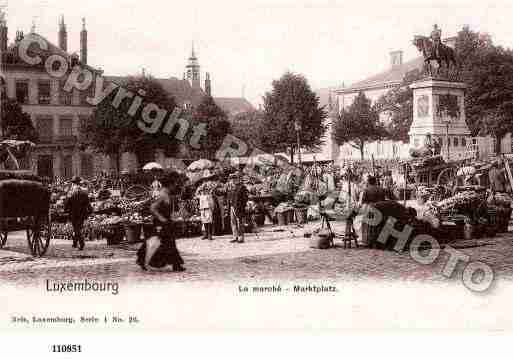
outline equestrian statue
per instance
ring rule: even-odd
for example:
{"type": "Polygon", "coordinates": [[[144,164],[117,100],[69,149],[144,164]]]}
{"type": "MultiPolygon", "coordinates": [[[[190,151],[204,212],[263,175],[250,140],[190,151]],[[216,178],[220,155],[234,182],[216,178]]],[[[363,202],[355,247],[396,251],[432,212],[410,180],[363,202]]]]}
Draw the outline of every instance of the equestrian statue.
{"type": "Polygon", "coordinates": [[[429,37],[418,35],[414,36],[413,45],[415,45],[419,52],[421,52],[424,58],[425,71],[427,75],[432,77],[441,75],[440,70],[445,67],[447,75],[452,68],[458,69],[455,51],[454,49],[442,43],[441,38],[442,36],[440,28],[435,24],[429,37]],[[430,61],[436,61],[438,65],[436,71],[434,72],[430,61]]]}

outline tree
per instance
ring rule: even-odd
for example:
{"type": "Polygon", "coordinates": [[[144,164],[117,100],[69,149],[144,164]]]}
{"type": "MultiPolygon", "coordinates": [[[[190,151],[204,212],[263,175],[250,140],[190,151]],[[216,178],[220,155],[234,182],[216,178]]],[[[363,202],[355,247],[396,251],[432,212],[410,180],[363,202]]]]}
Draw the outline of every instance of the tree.
{"type": "Polygon", "coordinates": [[[135,94],[143,94],[143,103],[132,117],[128,112],[132,101],[124,101],[117,109],[112,106],[112,101],[117,91],[115,91],[97,106],[90,121],[82,127],[82,142],[96,149],[97,151],[115,157],[118,171],[121,152],[128,151],[134,152],[140,164],[154,160],[155,150],[162,149],[167,156],[172,156],[178,149],[178,140],[173,136],[162,131],[165,121],[160,126],[154,133],[145,132],[136,124],[142,120],[142,111],[147,104],[153,103],[161,109],[166,110],[168,114],[172,113],[176,105],[173,97],[164,90],[160,83],[150,76],[137,76],[128,78],[124,88],[135,94]]]}
{"type": "Polygon", "coordinates": [[[363,92],[360,92],[349,108],[342,111],[338,120],[335,124],[335,130],[334,135],[336,143],[340,145],[348,143],[353,147],[359,150],[361,155],[361,159],[364,159],[364,148],[366,143],[379,139],[385,136],[385,130],[379,121],[378,111],[371,106],[371,101],[367,98],[363,92]]]}
{"type": "MultiPolygon", "coordinates": [[[[213,159],[215,158],[216,153],[221,146],[227,134],[231,133],[231,126],[224,111],[217,105],[212,97],[208,95],[206,95],[194,110],[192,114],[192,122],[193,126],[205,126],[206,134],[200,138],[199,148],[194,148],[191,143],[190,152],[194,155],[202,158],[213,159]]],[[[188,143],[195,142],[193,141],[188,141],[188,143]]]]}
{"type": "Polygon", "coordinates": [[[23,111],[21,105],[15,100],[9,99],[4,96],[2,106],[2,117],[1,121],[2,125],[2,134],[3,139],[28,140],[36,143],[38,136],[37,132],[33,125],[29,114],[23,111]]]}
{"type": "Polygon", "coordinates": [[[407,142],[409,141],[409,137],[408,133],[412,123],[413,117],[413,90],[408,86],[412,83],[422,77],[420,70],[414,70],[407,73],[400,86],[390,90],[376,101],[375,107],[378,113],[386,113],[390,115],[390,121],[383,125],[386,130],[385,137],[393,140],[407,142]]]}
{"type": "Polygon", "coordinates": [[[120,111],[112,106],[110,101],[106,100],[100,103],[95,109],[90,119],[81,125],[79,139],[82,144],[90,146],[100,153],[104,154],[113,158],[116,166],[116,172],[120,173],[120,166],[121,154],[128,149],[127,143],[128,138],[125,134],[122,127],[117,125],[126,120],[124,114],[120,111]]]}
{"type": "Polygon", "coordinates": [[[319,98],[311,89],[306,79],[301,75],[286,72],[279,80],[272,81],[272,91],[265,94],[264,99],[264,119],[262,127],[262,145],[264,150],[271,152],[278,152],[285,151],[289,153],[292,163],[297,145],[297,134],[295,128],[296,121],[301,125],[300,136],[301,146],[311,150],[319,148],[323,142],[322,138],[327,128],[324,122],[327,116],[325,108],[319,105],[319,98]]]}
{"type": "Polygon", "coordinates": [[[458,34],[456,48],[461,65],[462,80],[468,85],[465,98],[466,121],[474,135],[491,135],[496,138],[496,151],[500,152],[501,140],[505,134],[513,130],[513,85],[513,51],[494,45],[491,38],[488,34],[471,31],[468,27],[464,27],[458,34]]]}
{"type": "Polygon", "coordinates": [[[263,135],[263,125],[264,113],[261,111],[250,111],[237,114],[231,121],[232,135],[243,141],[250,146],[260,148],[263,135]]]}

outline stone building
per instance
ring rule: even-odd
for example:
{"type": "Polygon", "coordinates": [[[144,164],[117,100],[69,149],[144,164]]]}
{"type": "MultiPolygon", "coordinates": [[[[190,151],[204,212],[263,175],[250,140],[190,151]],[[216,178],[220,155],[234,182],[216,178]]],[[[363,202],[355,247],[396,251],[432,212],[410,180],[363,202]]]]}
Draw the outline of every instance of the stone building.
{"type": "MultiPolygon", "coordinates": [[[[24,37],[23,32],[17,31],[14,41],[8,42],[8,26],[3,13],[0,19],[0,34],[1,70],[5,85],[6,95],[20,103],[23,111],[29,114],[38,133],[39,139],[29,164],[42,177],[62,177],[69,178],[76,175],[86,178],[91,177],[100,172],[114,172],[116,168],[113,160],[107,157],[82,148],[78,142],[82,122],[90,118],[95,108],[86,102],[86,98],[94,91],[93,86],[85,93],[74,90],[70,93],[62,90],[64,84],[47,73],[43,65],[35,66],[24,63],[18,56],[18,44],[24,37]]],[[[189,109],[198,105],[204,96],[213,94],[210,74],[206,73],[203,88],[201,84],[201,74],[199,62],[193,47],[187,62],[183,79],[175,77],[157,79],[168,93],[174,97],[179,106],[189,109]]],[[[88,35],[84,19],[80,35],[80,45],[79,54],[68,51],[68,31],[63,15],[58,22],[57,40],[58,46],[37,33],[48,45],[48,53],[60,55],[68,59],[70,68],[78,64],[97,74],[102,74],[102,71],[91,67],[87,64],[88,46],[88,35]]],[[[244,98],[213,98],[229,117],[246,110],[254,110],[253,106],[244,98]]],[[[140,167],[132,153],[123,153],[121,161],[121,169],[133,171],[140,167]]],[[[106,80],[110,80],[120,85],[124,84],[129,77],[105,76],[106,80]]],[[[161,152],[157,151],[155,159],[165,165],[171,160],[164,158],[161,152]]],[[[30,33],[36,34],[34,25],[30,33]]]]}
{"type": "MultiPolygon", "coordinates": [[[[421,69],[423,65],[423,58],[419,57],[403,63],[403,51],[392,51],[390,54],[390,64],[388,69],[384,71],[352,84],[350,86],[340,88],[335,91],[339,105],[339,111],[346,109],[352,104],[357,95],[361,92],[374,103],[382,96],[392,89],[400,86],[406,74],[417,69],[421,69]]],[[[385,140],[381,141],[376,141],[366,144],[364,150],[364,156],[367,160],[373,157],[377,159],[404,158],[409,156],[409,144],[400,141],[385,140]]],[[[361,155],[359,150],[353,147],[349,144],[344,144],[340,149],[340,153],[341,159],[360,159],[361,155]]],[[[384,122],[388,121],[390,117],[390,113],[384,112],[380,114],[380,120],[384,122]]]]}
{"type": "MultiPolygon", "coordinates": [[[[62,90],[63,84],[48,74],[43,65],[39,66],[26,65],[18,56],[17,46],[24,37],[23,31],[17,31],[14,41],[9,44],[7,22],[3,16],[0,26],[0,39],[1,65],[2,75],[5,81],[5,89],[7,97],[17,100],[21,105],[24,112],[28,113],[39,135],[39,139],[31,159],[31,166],[41,176],[50,177],[54,176],[71,177],[75,175],[86,177],[92,176],[95,171],[95,164],[100,164],[102,159],[89,152],[81,151],[78,145],[78,138],[81,122],[89,118],[93,109],[85,100],[88,94],[80,94],[76,91],[69,93],[62,90]]],[[[97,73],[101,72],[87,65],[87,53],[88,49],[86,23],[84,19],[80,36],[80,54],[68,53],[68,35],[64,17],[61,17],[58,26],[58,47],[45,39],[49,45],[49,52],[60,55],[68,59],[70,65],[80,64],[97,73]]],[[[35,25],[30,32],[35,34],[35,25]]]]}

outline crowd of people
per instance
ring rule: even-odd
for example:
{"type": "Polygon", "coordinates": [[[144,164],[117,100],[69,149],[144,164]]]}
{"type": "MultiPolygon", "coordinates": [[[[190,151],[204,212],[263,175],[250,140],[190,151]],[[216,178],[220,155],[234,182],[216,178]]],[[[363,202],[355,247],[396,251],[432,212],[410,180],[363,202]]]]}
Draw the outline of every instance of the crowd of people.
{"type": "MultiPolygon", "coordinates": [[[[271,210],[266,207],[266,202],[252,203],[251,197],[254,186],[245,174],[238,170],[229,172],[219,172],[203,178],[193,185],[184,179],[184,175],[176,172],[171,172],[164,175],[144,174],[144,181],[151,190],[153,201],[151,208],[154,232],[149,237],[154,242],[158,239],[160,245],[150,245],[147,240],[138,252],[137,262],[143,269],[169,264],[177,271],[184,270],[183,262],[175,243],[177,233],[173,217],[178,210],[179,217],[185,219],[198,212],[203,231],[202,240],[214,240],[217,235],[232,233],[231,243],[244,243],[247,226],[253,220],[248,215],[248,205],[257,205],[266,217],[276,223],[276,219],[271,210]]],[[[317,165],[303,168],[307,176],[314,174],[322,181],[329,182],[326,178],[332,178],[332,191],[356,208],[381,202],[398,200],[395,191],[398,187],[397,172],[404,165],[395,159],[386,161],[361,161],[345,162],[339,167],[331,165],[317,165]]],[[[118,188],[122,194],[129,186],[131,181],[121,177],[102,175],[88,181],[75,177],[70,183],[57,179],[51,184],[55,188],[67,188],[67,196],[65,208],[74,229],[73,246],[82,251],[85,244],[82,235],[83,223],[91,213],[90,193],[94,192],[99,198],[106,189],[118,188]]],[[[493,164],[489,172],[488,180],[490,188],[494,193],[502,193],[508,190],[504,167],[500,161],[493,164]]],[[[270,188],[278,187],[279,178],[284,175],[275,167],[267,172],[267,176],[262,182],[268,181],[270,188]]],[[[362,224],[362,240],[365,244],[370,234],[368,225],[362,224]]],[[[295,192],[303,184],[299,184],[288,178],[295,192]]],[[[469,184],[469,176],[465,175],[465,183],[469,184]]],[[[271,193],[270,202],[276,200],[271,193]]]]}

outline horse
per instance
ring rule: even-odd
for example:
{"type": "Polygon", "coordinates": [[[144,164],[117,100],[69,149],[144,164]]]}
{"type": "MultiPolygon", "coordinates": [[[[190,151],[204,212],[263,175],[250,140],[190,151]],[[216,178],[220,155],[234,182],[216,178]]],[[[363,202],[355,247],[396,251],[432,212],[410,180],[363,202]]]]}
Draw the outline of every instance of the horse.
{"type": "Polygon", "coordinates": [[[413,45],[423,54],[425,65],[428,71],[429,75],[432,75],[432,69],[430,63],[431,60],[435,60],[438,64],[438,68],[437,73],[439,72],[444,63],[448,70],[451,66],[457,67],[457,63],[455,51],[450,47],[444,44],[439,44],[438,57],[435,51],[435,47],[433,42],[429,37],[416,35],[413,41],[413,45]]]}

